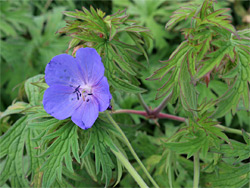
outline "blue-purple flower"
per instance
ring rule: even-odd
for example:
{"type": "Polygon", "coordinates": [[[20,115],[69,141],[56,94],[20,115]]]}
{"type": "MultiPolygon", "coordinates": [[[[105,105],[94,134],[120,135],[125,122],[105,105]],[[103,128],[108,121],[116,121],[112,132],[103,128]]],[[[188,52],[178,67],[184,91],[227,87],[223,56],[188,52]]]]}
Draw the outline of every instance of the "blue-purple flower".
{"type": "Polygon", "coordinates": [[[62,120],[71,117],[72,121],[82,129],[88,129],[93,125],[98,116],[99,112],[105,111],[109,106],[112,97],[109,90],[109,85],[106,77],[104,77],[104,67],[101,58],[94,48],[80,48],[76,53],[76,58],[66,54],[63,54],[55,56],[46,67],[45,74],[45,80],[49,87],[44,94],[43,103],[45,111],[57,119],[62,120]]]}

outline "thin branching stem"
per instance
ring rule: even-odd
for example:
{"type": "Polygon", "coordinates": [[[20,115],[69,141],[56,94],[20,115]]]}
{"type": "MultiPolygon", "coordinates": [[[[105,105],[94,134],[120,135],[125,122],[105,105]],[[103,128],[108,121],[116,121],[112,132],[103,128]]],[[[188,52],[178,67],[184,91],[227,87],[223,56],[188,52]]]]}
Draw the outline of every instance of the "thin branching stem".
{"type": "Polygon", "coordinates": [[[199,151],[195,153],[194,156],[194,175],[193,184],[193,188],[198,188],[199,186],[200,170],[199,154],[199,151]]]}
{"type": "Polygon", "coordinates": [[[145,110],[148,115],[150,114],[152,110],[151,110],[145,102],[141,94],[140,93],[136,96],[138,96],[139,101],[145,110]]]}
{"type": "Polygon", "coordinates": [[[160,103],[160,105],[153,110],[153,114],[156,115],[158,115],[165,107],[167,103],[171,98],[172,94],[172,91],[170,94],[165,97],[167,98],[163,98],[165,99],[160,103]]]}
{"type": "Polygon", "coordinates": [[[111,115],[110,115],[108,111],[106,111],[106,114],[109,120],[112,124],[119,132],[123,138],[125,140],[123,140],[136,160],[142,169],[143,171],[149,179],[155,188],[159,188],[159,187],[152,177],[151,176],[139,158],[133,148],[126,136],[119,126],[114,120],[111,115]]]}
{"type": "Polygon", "coordinates": [[[112,113],[117,114],[124,113],[131,114],[135,114],[139,115],[144,116],[150,119],[169,119],[178,121],[183,122],[185,122],[185,118],[177,116],[164,113],[160,113],[156,116],[152,115],[148,115],[145,111],[131,110],[127,109],[123,109],[121,110],[117,110],[112,112],[112,113]]]}

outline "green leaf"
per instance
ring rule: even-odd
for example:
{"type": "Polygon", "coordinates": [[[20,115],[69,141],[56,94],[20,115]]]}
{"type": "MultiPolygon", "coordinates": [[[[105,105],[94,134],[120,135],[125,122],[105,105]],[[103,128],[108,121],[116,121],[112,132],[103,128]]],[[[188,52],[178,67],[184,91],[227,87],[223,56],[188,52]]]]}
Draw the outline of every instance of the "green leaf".
{"type": "Polygon", "coordinates": [[[46,83],[39,82],[35,82],[31,84],[45,90],[46,89],[49,87],[46,83]]]}
{"type": "Polygon", "coordinates": [[[44,78],[44,75],[38,75],[28,79],[25,83],[25,91],[28,98],[30,104],[33,105],[37,105],[41,104],[42,97],[41,93],[41,89],[38,87],[33,85],[32,83],[38,82],[39,81],[44,78]]]}
{"type": "Polygon", "coordinates": [[[108,186],[110,181],[112,177],[112,169],[114,166],[114,165],[109,155],[106,150],[107,150],[107,147],[101,142],[104,142],[100,140],[101,134],[101,133],[97,135],[98,138],[96,139],[95,148],[96,166],[96,173],[98,174],[100,171],[100,165],[102,168],[102,177],[105,177],[106,182],[106,186],[108,186]]]}
{"type": "Polygon", "coordinates": [[[113,40],[114,36],[117,34],[117,30],[114,24],[111,24],[109,37],[109,41],[113,40]]]}
{"type": "Polygon", "coordinates": [[[247,110],[250,107],[249,102],[250,104],[249,97],[249,87],[248,82],[250,82],[250,64],[248,60],[249,57],[250,59],[250,55],[246,52],[240,48],[236,48],[237,52],[237,56],[236,61],[238,65],[237,66],[234,71],[237,71],[237,75],[235,79],[235,81],[231,87],[225,94],[225,95],[221,97],[219,103],[216,105],[218,106],[216,110],[213,115],[213,117],[217,117],[215,118],[221,117],[226,114],[229,110],[232,110],[233,114],[236,112],[239,101],[242,97],[244,100],[244,104],[247,110]]]}
{"type": "Polygon", "coordinates": [[[136,74],[127,62],[124,61],[120,55],[118,55],[118,53],[114,51],[115,45],[113,49],[112,46],[109,46],[109,51],[111,54],[115,62],[120,66],[122,70],[128,72],[130,74],[135,76],[136,74]]]}
{"type": "Polygon", "coordinates": [[[17,34],[14,28],[10,27],[12,26],[8,24],[8,23],[1,19],[0,22],[0,30],[6,34],[4,35],[16,36],[17,34]]]}
{"type": "Polygon", "coordinates": [[[245,130],[242,129],[242,131],[243,137],[245,141],[247,144],[248,145],[250,145],[250,138],[249,134],[247,134],[245,130]]]}
{"type": "Polygon", "coordinates": [[[220,14],[222,14],[230,10],[231,9],[220,9],[213,12],[206,16],[206,18],[202,20],[200,24],[211,24],[221,28],[223,28],[233,33],[237,36],[238,35],[234,27],[231,23],[231,21],[227,18],[231,18],[228,16],[224,16],[220,14]]]}
{"type": "Polygon", "coordinates": [[[217,50],[207,55],[207,56],[209,59],[201,63],[204,65],[202,67],[196,75],[195,77],[198,79],[202,77],[213,69],[214,67],[219,66],[219,65],[223,59],[226,55],[232,54],[236,53],[234,51],[233,45],[232,47],[230,43],[226,43],[217,50]]]}
{"type": "Polygon", "coordinates": [[[92,150],[94,146],[94,138],[93,134],[90,134],[90,136],[88,140],[88,142],[84,149],[84,151],[81,156],[81,158],[83,158],[87,156],[92,150]]]}
{"type": "Polygon", "coordinates": [[[172,28],[178,23],[189,18],[192,18],[195,14],[197,10],[198,6],[196,5],[189,5],[185,7],[183,7],[175,11],[171,17],[171,18],[167,23],[165,27],[166,29],[170,29],[172,28]]]}
{"type": "MultiPolygon", "coordinates": [[[[88,139],[88,142],[85,147],[81,157],[84,157],[84,163],[89,174],[93,179],[96,179],[96,175],[100,174],[101,171],[101,179],[102,181],[105,177],[106,186],[110,185],[110,181],[113,176],[112,172],[115,166],[111,157],[111,153],[110,149],[114,150],[118,150],[117,149],[114,143],[114,139],[111,139],[111,133],[108,126],[107,127],[108,124],[99,119],[98,118],[94,125],[91,129],[89,133],[90,133],[90,135],[88,139]],[[94,156],[95,156],[93,161],[92,158],[90,154],[93,150],[94,156]],[[93,162],[95,162],[95,169],[93,169],[93,162]]],[[[120,176],[117,177],[117,181],[119,181],[120,176]]]]}
{"type": "Polygon", "coordinates": [[[7,133],[0,137],[0,145],[1,149],[0,156],[1,158],[7,155],[6,161],[2,171],[1,173],[0,186],[1,186],[9,179],[17,177],[16,178],[17,184],[23,187],[27,187],[29,186],[29,182],[28,181],[25,177],[23,166],[23,160],[24,144],[27,134],[26,123],[27,125],[26,118],[24,117],[18,120],[7,132],[7,133]]]}
{"type": "Polygon", "coordinates": [[[250,146],[246,144],[241,143],[230,139],[231,145],[225,144],[221,145],[220,149],[211,148],[211,152],[216,152],[222,154],[222,159],[223,159],[228,163],[233,165],[238,164],[242,161],[248,159],[249,159],[250,155],[250,146]]]}
{"type": "MultiPolygon", "coordinates": [[[[50,135],[54,134],[52,135],[58,136],[57,138],[51,145],[40,157],[44,157],[48,156],[44,164],[43,165],[40,170],[43,171],[43,186],[48,187],[58,178],[61,182],[62,178],[62,167],[63,157],[67,168],[71,171],[73,171],[72,164],[72,159],[71,154],[70,154],[72,150],[78,150],[78,148],[74,149],[72,149],[72,148],[76,147],[71,144],[73,144],[72,139],[77,139],[77,131],[78,127],[74,124],[70,122],[65,124],[65,125],[55,132],[50,134],[50,135]],[[56,155],[52,154],[54,153],[58,154],[56,155]]],[[[52,136],[51,137],[47,137],[47,139],[55,138],[52,136]]]]}
{"type": "Polygon", "coordinates": [[[230,144],[229,138],[224,134],[220,128],[214,126],[219,123],[215,121],[214,121],[208,117],[212,114],[210,113],[205,113],[207,114],[202,114],[202,116],[198,117],[198,119],[194,121],[192,119],[188,119],[190,120],[190,126],[193,126],[199,129],[201,129],[203,130],[208,134],[215,140],[215,138],[218,137],[222,139],[228,143],[230,144]],[[215,135],[216,137],[214,137],[215,135]]]}
{"type": "Polygon", "coordinates": [[[84,158],[83,163],[86,169],[86,170],[91,178],[96,182],[97,182],[97,178],[95,165],[95,161],[92,159],[90,154],[88,155],[84,158]]]}
{"type": "Polygon", "coordinates": [[[44,158],[40,157],[37,157],[41,154],[40,143],[39,141],[35,141],[34,138],[38,136],[38,134],[39,134],[37,130],[33,130],[29,128],[28,130],[26,142],[26,147],[28,155],[30,162],[30,172],[32,173],[31,182],[34,183],[34,186],[41,187],[42,175],[43,174],[39,171],[41,167],[44,162],[44,158]]]}
{"type": "Polygon", "coordinates": [[[43,130],[50,127],[51,126],[52,126],[57,123],[60,124],[64,123],[62,122],[64,121],[60,121],[54,118],[52,118],[48,120],[46,119],[43,121],[39,121],[29,122],[28,124],[29,128],[34,129],[43,130]]]}
{"type": "Polygon", "coordinates": [[[218,174],[214,173],[211,175],[207,175],[205,178],[205,182],[212,187],[235,187],[239,188],[243,187],[249,182],[250,178],[250,163],[242,165],[237,167],[234,165],[227,165],[222,163],[218,166],[219,170],[218,174]]]}
{"type": "Polygon", "coordinates": [[[126,92],[133,93],[142,93],[146,91],[146,90],[143,89],[134,85],[130,84],[130,83],[119,78],[114,75],[113,74],[111,79],[109,79],[109,84],[110,82],[113,87],[126,92]]]}
{"type": "Polygon", "coordinates": [[[183,41],[178,47],[171,55],[169,59],[170,60],[164,61],[162,62],[168,64],[166,65],[154,72],[154,74],[148,78],[146,79],[148,80],[152,80],[163,79],[164,76],[170,71],[177,66],[177,63],[182,60],[185,56],[187,52],[188,48],[187,41],[183,41]]]}
{"type": "Polygon", "coordinates": [[[187,63],[187,56],[189,45],[188,47],[187,41],[184,41],[172,54],[167,62],[168,64],[164,67],[155,72],[149,79],[162,79],[171,69],[172,71],[172,72],[169,78],[165,84],[162,87],[158,89],[158,92],[156,97],[157,99],[162,97],[169,93],[170,92],[172,92],[172,102],[174,102],[177,98],[179,94],[180,90],[179,85],[179,79],[181,72],[181,67],[185,64],[187,63]]]}
{"type": "Polygon", "coordinates": [[[5,111],[0,114],[0,119],[1,119],[6,116],[13,114],[15,114],[23,112],[28,106],[28,104],[24,102],[17,102],[13,104],[8,107],[5,111]]]}
{"type": "Polygon", "coordinates": [[[192,83],[191,77],[189,72],[188,70],[188,66],[186,62],[185,61],[182,65],[179,80],[180,89],[181,99],[182,104],[185,110],[191,112],[191,116],[197,116],[196,109],[197,111],[197,94],[194,86],[192,83]]]}
{"type": "Polygon", "coordinates": [[[185,142],[173,142],[165,143],[164,145],[168,148],[180,154],[185,154],[189,155],[186,157],[189,158],[195,153],[201,149],[206,141],[207,138],[205,132],[203,132],[199,131],[199,133],[198,131],[194,137],[189,139],[185,142]]]}

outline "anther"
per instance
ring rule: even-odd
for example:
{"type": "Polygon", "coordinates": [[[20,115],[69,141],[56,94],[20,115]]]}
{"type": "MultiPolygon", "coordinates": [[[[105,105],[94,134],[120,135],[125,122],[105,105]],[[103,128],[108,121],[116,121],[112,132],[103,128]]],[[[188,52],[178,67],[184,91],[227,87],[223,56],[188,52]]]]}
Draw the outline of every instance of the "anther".
{"type": "Polygon", "coordinates": [[[76,89],[75,87],[75,91],[73,93],[79,92],[80,84],[76,89]]]}

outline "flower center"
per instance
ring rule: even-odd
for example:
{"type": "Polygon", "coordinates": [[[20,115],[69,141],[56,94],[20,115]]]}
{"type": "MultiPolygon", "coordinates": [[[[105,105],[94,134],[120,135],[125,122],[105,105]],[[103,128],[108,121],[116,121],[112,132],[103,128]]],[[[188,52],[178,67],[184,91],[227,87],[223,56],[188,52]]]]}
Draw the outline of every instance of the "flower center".
{"type": "Polygon", "coordinates": [[[74,92],[72,93],[76,93],[77,97],[77,101],[78,100],[82,97],[83,101],[89,102],[89,98],[92,94],[92,88],[86,85],[87,86],[82,87],[79,85],[80,86],[76,87],[74,92]]]}

